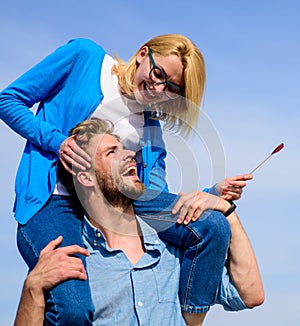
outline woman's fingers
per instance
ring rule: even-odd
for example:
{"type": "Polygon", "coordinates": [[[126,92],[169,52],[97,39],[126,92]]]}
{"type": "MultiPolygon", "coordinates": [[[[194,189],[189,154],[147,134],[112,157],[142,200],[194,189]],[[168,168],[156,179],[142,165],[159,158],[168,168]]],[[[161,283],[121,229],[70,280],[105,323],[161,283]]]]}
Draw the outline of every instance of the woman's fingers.
{"type": "Polygon", "coordinates": [[[77,136],[75,135],[67,138],[61,145],[59,151],[59,156],[61,161],[63,165],[67,171],[73,174],[72,167],[83,171],[90,168],[91,164],[90,165],[91,160],[90,156],[81,148],[77,146],[76,142],[77,136]]]}
{"type": "Polygon", "coordinates": [[[177,223],[182,223],[187,224],[198,219],[203,211],[204,210],[203,205],[207,201],[208,195],[207,193],[196,190],[190,193],[182,195],[175,205],[172,211],[173,215],[179,212],[179,217],[178,215],[177,223]]]}

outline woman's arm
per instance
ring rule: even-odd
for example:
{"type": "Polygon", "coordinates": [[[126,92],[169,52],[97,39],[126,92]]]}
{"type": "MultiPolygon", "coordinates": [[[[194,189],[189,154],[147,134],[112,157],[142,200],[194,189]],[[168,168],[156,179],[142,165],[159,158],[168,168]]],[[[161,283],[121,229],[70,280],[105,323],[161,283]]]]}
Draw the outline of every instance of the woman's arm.
{"type": "MultiPolygon", "coordinates": [[[[0,93],[0,118],[10,127],[19,134],[36,145],[42,147],[44,151],[50,151],[57,154],[60,145],[66,137],[62,134],[61,127],[58,122],[64,119],[64,112],[67,108],[60,106],[61,116],[56,116],[51,123],[48,116],[43,112],[45,107],[54,102],[53,100],[60,92],[64,86],[78,54],[78,42],[71,42],[59,48],[12,83],[0,93]],[[39,107],[36,117],[30,109],[39,102],[39,107]]],[[[65,107],[68,104],[64,103],[65,107]]]]}

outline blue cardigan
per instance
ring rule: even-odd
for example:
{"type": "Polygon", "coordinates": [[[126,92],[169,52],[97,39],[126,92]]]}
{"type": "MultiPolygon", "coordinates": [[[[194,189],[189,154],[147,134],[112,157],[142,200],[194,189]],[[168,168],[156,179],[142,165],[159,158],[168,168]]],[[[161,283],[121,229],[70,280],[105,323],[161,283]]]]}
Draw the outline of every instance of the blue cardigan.
{"type": "MultiPolygon", "coordinates": [[[[24,224],[43,207],[53,192],[56,182],[56,176],[59,147],[66,138],[70,129],[78,123],[90,117],[102,100],[103,96],[100,83],[101,68],[105,52],[103,48],[92,41],[84,39],[74,39],[59,48],[15,81],[0,93],[0,116],[3,121],[19,134],[27,139],[26,144],[17,173],[15,185],[16,198],[14,206],[15,218],[19,223],[24,224]],[[36,115],[29,109],[39,102],[36,115]]],[[[149,118],[149,112],[145,112],[145,128],[142,143],[142,161],[138,165],[139,176],[147,187],[157,190],[168,190],[165,178],[165,161],[166,153],[159,121],[154,120],[149,118]]]]}

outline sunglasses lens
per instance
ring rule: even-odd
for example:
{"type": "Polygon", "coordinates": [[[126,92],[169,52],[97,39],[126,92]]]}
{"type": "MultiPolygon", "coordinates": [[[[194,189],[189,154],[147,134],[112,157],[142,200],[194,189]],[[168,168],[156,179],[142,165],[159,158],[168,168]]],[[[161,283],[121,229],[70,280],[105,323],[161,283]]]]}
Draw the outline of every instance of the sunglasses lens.
{"type": "Polygon", "coordinates": [[[153,83],[162,84],[166,83],[166,77],[164,73],[161,69],[157,67],[153,67],[150,71],[150,78],[153,83]]]}
{"type": "Polygon", "coordinates": [[[166,94],[169,98],[174,99],[181,95],[180,90],[181,89],[172,85],[167,84],[166,90],[166,94]]]}

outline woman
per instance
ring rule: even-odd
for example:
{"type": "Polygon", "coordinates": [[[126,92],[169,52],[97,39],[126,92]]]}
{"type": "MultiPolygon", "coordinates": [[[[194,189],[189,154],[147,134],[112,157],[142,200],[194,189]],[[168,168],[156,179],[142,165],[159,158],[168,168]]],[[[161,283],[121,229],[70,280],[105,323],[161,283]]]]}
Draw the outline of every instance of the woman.
{"type": "MultiPolygon", "coordinates": [[[[68,194],[57,178],[57,162],[60,157],[66,169],[71,172],[70,164],[82,169],[88,165],[89,156],[76,150],[74,137],[67,138],[68,132],[75,125],[93,115],[112,120],[117,126],[117,132],[127,131],[123,136],[124,144],[140,152],[138,175],[148,188],[155,190],[155,196],[135,203],[136,212],[140,214],[156,213],[173,206],[178,197],[169,193],[165,179],[165,152],[159,121],[153,118],[151,106],[160,105],[167,127],[177,127],[181,131],[187,131],[196,122],[205,82],[205,70],[202,55],[195,45],[184,36],[173,34],[155,37],[141,47],[129,62],[115,61],[105,53],[102,47],[89,40],[76,39],[59,48],[15,81],[0,93],[0,113],[2,120],[27,140],[16,178],[16,199],[14,209],[16,219],[19,223],[17,237],[19,250],[31,270],[36,263],[40,250],[51,240],[63,234],[63,245],[76,244],[83,246],[81,232],[82,210],[68,194]],[[28,109],[39,102],[36,116],[28,109]]],[[[229,240],[229,230],[224,215],[214,212],[202,223],[196,222],[187,227],[172,227],[161,233],[164,239],[180,245],[195,258],[196,265],[183,264],[180,294],[183,311],[190,313],[205,313],[213,302],[221,277],[229,240]],[[197,284],[196,273],[201,273],[202,284],[197,284]],[[204,268],[202,260],[209,253],[214,260],[206,258],[204,268]],[[212,231],[204,236],[203,229],[212,231]],[[201,243],[207,246],[200,248],[201,243]],[[199,250],[204,253],[202,258],[199,250]]],[[[49,324],[87,325],[92,323],[93,308],[89,293],[88,283],[71,280],[60,285],[48,293],[46,319],[49,324]]],[[[195,198],[193,193],[182,197],[174,212],[182,207],[179,220],[189,222],[191,218],[198,219],[202,209],[187,209],[195,198]]],[[[227,199],[238,199],[249,175],[225,180],[227,199]]],[[[215,194],[222,191],[223,182],[209,190],[215,194]]],[[[197,194],[197,203],[201,203],[201,195],[197,194]]]]}

